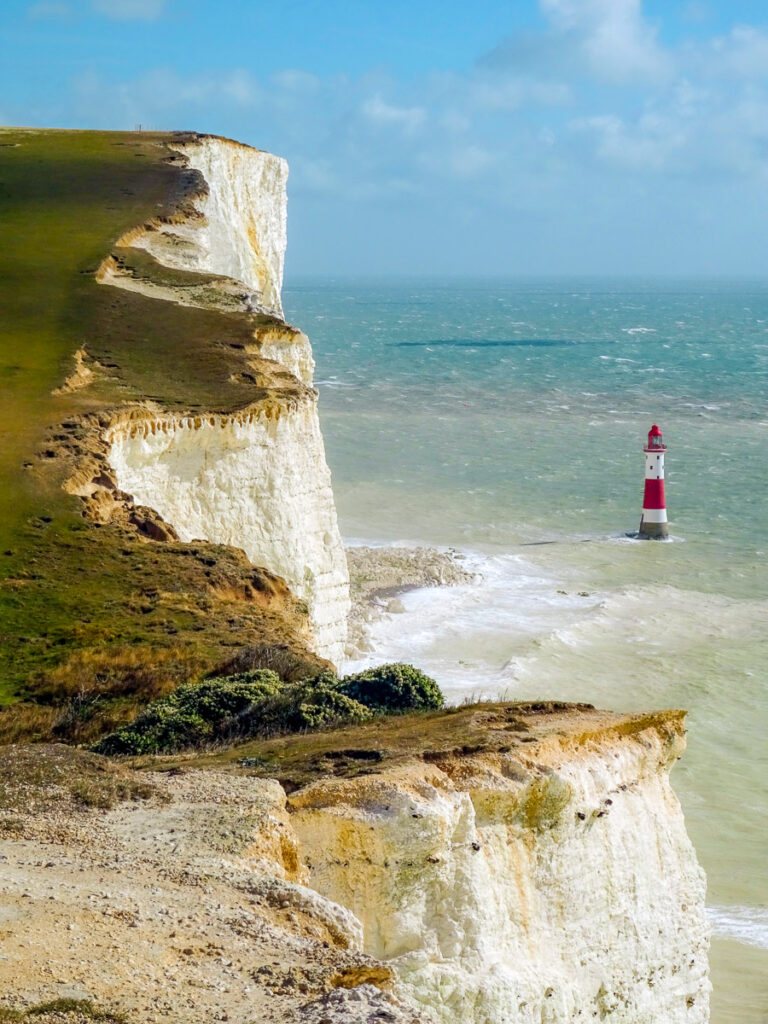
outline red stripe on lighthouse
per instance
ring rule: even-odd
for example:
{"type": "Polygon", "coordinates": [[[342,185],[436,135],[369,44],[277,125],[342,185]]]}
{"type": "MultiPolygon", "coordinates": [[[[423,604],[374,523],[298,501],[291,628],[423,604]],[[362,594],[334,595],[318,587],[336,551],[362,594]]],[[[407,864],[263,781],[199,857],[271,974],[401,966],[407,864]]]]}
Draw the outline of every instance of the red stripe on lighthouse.
{"type": "Polygon", "coordinates": [[[663,479],[646,479],[643,506],[646,509],[661,509],[666,507],[665,502],[665,488],[663,479]]]}

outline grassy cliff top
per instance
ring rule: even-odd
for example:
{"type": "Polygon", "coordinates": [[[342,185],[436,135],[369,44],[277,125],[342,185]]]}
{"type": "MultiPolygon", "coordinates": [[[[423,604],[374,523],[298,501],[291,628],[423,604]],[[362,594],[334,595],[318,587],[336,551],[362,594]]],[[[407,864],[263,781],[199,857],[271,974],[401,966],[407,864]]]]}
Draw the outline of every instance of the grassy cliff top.
{"type": "Polygon", "coordinates": [[[557,756],[580,756],[594,745],[637,735],[649,727],[670,734],[684,734],[685,711],[675,710],[644,713],[617,713],[597,709],[592,705],[543,700],[539,701],[466,704],[437,710],[379,717],[370,722],[310,733],[287,735],[251,741],[208,753],[131,759],[133,766],[155,770],[219,770],[244,771],[262,778],[277,778],[289,794],[322,778],[349,778],[374,774],[424,761],[444,766],[477,755],[513,754],[546,760],[545,751],[554,750],[557,756]]]}
{"type": "MultiPolygon", "coordinates": [[[[195,308],[97,283],[95,274],[122,235],[151,219],[176,219],[206,186],[198,172],[189,170],[168,145],[197,138],[188,133],[87,132],[9,128],[0,130],[0,218],[4,239],[0,251],[0,374],[3,384],[0,459],[0,705],[37,692],[41,677],[84,651],[146,650],[147,654],[181,646],[202,664],[210,664],[240,642],[296,640],[305,627],[303,614],[286,588],[265,580],[261,600],[225,601],[216,594],[253,593],[254,571],[236,551],[212,546],[151,543],[113,523],[102,525],[84,521],[81,501],[61,489],[73,466],[93,448],[94,423],[105,422],[120,405],[146,399],[171,412],[232,412],[266,400],[280,405],[306,397],[306,388],[271,363],[254,368],[244,349],[266,317],[235,311],[195,308]],[[84,351],[94,371],[87,387],[56,393],[76,366],[75,353],[84,351]]],[[[211,275],[191,275],[162,268],[147,255],[120,249],[135,271],[168,285],[215,282],[211,275]]]]}

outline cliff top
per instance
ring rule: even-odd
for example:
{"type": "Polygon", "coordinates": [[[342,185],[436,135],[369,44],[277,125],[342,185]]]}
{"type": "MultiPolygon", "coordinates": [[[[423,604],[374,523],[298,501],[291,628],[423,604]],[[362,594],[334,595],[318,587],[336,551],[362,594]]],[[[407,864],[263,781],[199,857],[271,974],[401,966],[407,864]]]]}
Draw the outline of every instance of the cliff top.
{"type": "MultiPolygon", "coordinates": [[[[96,1012],[143,1022],[219,1018],[235,1022],[303,1020],[340,1023],[385,1020],[416,1024],[433,1019],[401,1004],[394,964],[360,952],[366,909],[386,929],[412,910],[435,908],[433,921],[461,921],[473,893],[503,903],[519,884],[545,928],[548,901],[570,887],[575,899],[555,927],[589,925],[584,906],[603,908],[612,923],[628,918],[621,894],[629,892],[632,923],[644,905],[633,882],[644,866],[626,854],[627,843],[665,844],[680,826],[673,804],[656,798],[667,791],[666,770],[683,748],[683,713],[613,714],[585,706],[541,701],[524,704],[484,704],[244,747],[207,757],[156,760],[151,772],[62,746],[7,747],[0,790],[0,853],[5,864],[0,889],[9,912],[0,971],[0,1008],[21,1012],[53,1000],[91,1000],[96,1012]],[[551,854],[553,835],[571,857],[603,851],[607,865],[621,864],[627,882],[606,887],[609,871],[561,873],[556,891],[547,878],[563,864],[551,854]],[[338,871],[348,889],[341,895],[327,891],[331,871],[338,871]],[[547,835],[537,872],[526,867],[541,835],[547,835]],[[506,855],[516,869],[492,892],[506,855]],[[285,775],[282,789],[264,766],[269,757],[285,775]],[[478,886],[461,889],[476,857],[478,886]],[[472,821],[453,813],[473,805],[472,821]]],[[[654,938],[665,926],[680,943],[679,922],[655,889],[654,938]]],[[[669,887],[682,900],[673,856],[661,859],[669,887]]],[[[551,946],[545,948],[548,970],[536,985],[551,984],[551,946]]],[[[379,925],[365,931],[368,951],[379,925]]],[[[525,930],[526,955],[537,945],[525,930]]],[[[485,966],[473,959],[472,977],[485,966]]],[[[452,960],[442,952],[441,968],[452,960]]]]}
{"type": "MultiPolygon", "coordinates": [[[[62,485],[81,469],[86,477],[98,475],[106,453],[102,440],[105,427],[132,405],[132,415],[227,413],[267,409],[274,414],[287,406],[312,399],[312,391],[276,363],[259,359],[258,338],[277,334],[285,340],[299,333],[279,319],[250,309],[236,283],[220,276],[162,267],[150,254],[119,244],[143,225],[175,225],[197,215],[192,201],[207,191],[206,183],[171,146],[200,140],[194,133],[94,132],[8,128],[0,131],[0,220],[4,228],[0,259],[0,370],[4,381],[0,428],[0,706],[50,684],[50,673],[85,651],[115,649],[117,660],[136,659],[143,648],[155,658],[210,664],[239,642],[294,643],[300,647],[306,618],[284,584],[254,570],[236,550],[212,545],[146,544],[146,536],[173,538],[147,509],[123,515],[122,522],[84,520],[82,499],[65,492],[62,485]],[[130,287],[106,287],[96,279],[105,266],[116,267],[130,287]]],[[[47,735],[42,713],[30,713],[17,735],[47,735]]]]}
{"type": "Polygon", "coordinates": [[[469,758],[510,755],[546,761],[585,750],[592,744],[634,736],[649,728],[684,734],[685,711],[675,710],[644,713],[617,713],[596,709],[592,705],[543,700],[528,702],[466,704],[437,711],[387,716],[362,725],[306,734],[295,734],[250,742],[212,753],[138,759],[134,763],[140,767],[172,770],[181,768],[241,771],[263,778],[277,778],[289,793],[323,779],[349,779],[427,762],[444,768],[464,762],[469,758]]]}

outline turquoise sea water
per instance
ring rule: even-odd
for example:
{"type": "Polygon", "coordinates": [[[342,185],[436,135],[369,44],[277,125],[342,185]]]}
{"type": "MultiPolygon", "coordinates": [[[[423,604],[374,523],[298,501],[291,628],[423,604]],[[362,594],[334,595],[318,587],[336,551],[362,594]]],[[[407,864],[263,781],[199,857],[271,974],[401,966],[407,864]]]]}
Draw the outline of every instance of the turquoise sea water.
{"type": "Polygon", "coordinates": [[[406,594],[404,614],[386,616],[374,629],[372,660],[409,660],[435,675],[453,700],[471,693],[561,697],[624,709],[682,706],[689,710],[689,752],[673,776],[707,878],[713,926],[713,1024],[766,1024],[768,1017],[768,522],[768,282],[571,281],[305,282],[285,289],[286,315],[310,334],[317,362],[321,417],[343,534],[348,541],[423,543],[456,547],[479,575],[476,585],[406,594]],[[642,505],[645,436],[655,421],[664,431],[671,540],[666,543],[633,541],[642,505]]]}

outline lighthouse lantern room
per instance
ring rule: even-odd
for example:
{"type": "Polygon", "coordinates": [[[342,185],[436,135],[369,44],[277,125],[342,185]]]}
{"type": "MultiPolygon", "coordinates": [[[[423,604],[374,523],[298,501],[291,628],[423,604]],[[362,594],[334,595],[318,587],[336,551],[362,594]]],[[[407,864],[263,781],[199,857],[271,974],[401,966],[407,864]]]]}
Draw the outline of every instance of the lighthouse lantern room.
{"type": "Polygon", "coordinates": [[[645,448],[645,486],[643,508],[639,532],[640,538],[653,539],[663,539],[668,537],[668,525],[665,500],[664,469],[664,456],[666,449],[660,428],[654,424],[649,432],[647,444],[645,448]]]}

